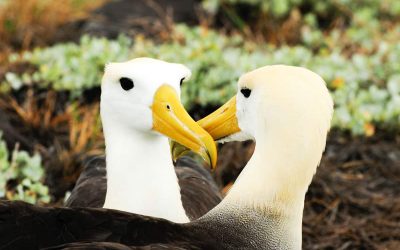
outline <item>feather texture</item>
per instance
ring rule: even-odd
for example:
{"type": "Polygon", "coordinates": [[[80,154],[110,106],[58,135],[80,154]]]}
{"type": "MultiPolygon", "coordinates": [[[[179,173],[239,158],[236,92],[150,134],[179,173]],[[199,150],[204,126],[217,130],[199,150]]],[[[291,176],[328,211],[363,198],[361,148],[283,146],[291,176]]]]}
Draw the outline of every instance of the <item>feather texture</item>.
{"type": "MultiPolygon", "coordinates": [[[[196,219],[200,217],[216,206],[222,199],[218,188],[209,171],[200,164],[187,156],[185,156],[178,159],[176,163],[175,171],[177,175],[181,191],[182,204],[190,220],[196,219]]],[[[104,204],[107,186],[106,175],[106,165],[104,157],[96,157],[88,161],[65,205],[68,207],[84,207],[101,208],[104,204]]],[[[130,192],[135,192],[135,189],[130,192]]]]}

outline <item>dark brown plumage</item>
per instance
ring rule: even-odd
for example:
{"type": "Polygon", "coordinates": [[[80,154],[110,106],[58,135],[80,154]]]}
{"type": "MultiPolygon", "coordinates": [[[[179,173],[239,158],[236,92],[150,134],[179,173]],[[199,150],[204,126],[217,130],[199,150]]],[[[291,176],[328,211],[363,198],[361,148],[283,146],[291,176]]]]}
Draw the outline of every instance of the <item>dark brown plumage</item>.
{"type": "Polygon", "coordinates": [[[86,207],[101,208],[105,202],[105,198],[107,186],[106,177],[106,170],[105,157],[98,156],[90,159],[85,165],[84,169],[80,175],[71,194],[65,204],[68,207],[86,207]]]}
{"type": "Polygon", "coordinates": [[[207,170],[202,166],[188,157],[182,157],[177,160],[175,168],[181,190],[181,197],[183,206],[190,220],[194,220],[204,215],[218,204],[222,198],[218,188],[214,180],[208,170],[207,170]]]}
{"type": "Polygon", "coordinates": [[[77,242],[73,243],[69,243],[57,246],[46,248],[46,250],[161,250],[165,249],[184,250],[188,248],[184,248],[172,245],[162,244],[152,244],[144,246],[130,246],[118,243],[112,242],[77,242]]]}
{"type": "MultiPolygon", "coordinates": [[[[181,193],[182,203],[188,217],[192,220],[199,218],[218,204],[222,200],[221,195],[217,186],[208,170],[190,158],[185,155],[177,160],[175,169],[181,189],[181,193]]],[[[106,165],[104,157],[96,157],[88,161],[84,170],[81,174],[72,192],[65,205],[68,207],[84,207],[101,208],[105,201],[107,185],[106,178],[106,165]]]]}
{"type": "Polygon", "coordinates": [[[13,249],[38,249],[50,247],[54,249],[83,249],[128,249],[125,245],[133,249],[216,249],[221,246],[216,237],[211,237],[205,223],[195,222],[184,224],[173,223],[167,220],[113,210],[98,208],[46,208],[32,205],[19,201],[0,201],[0,249],[4,250],[13,249]],[[71,245],[56,246],[74,242],[97,242],[95,243],[75,243],[71,245]],[[115,242],[119,244],[105,243],[107,242],[115,242]]]}
{"type": "Polygon", "coordinates": [[[280,228],[276,226],[277,220],[276,216],[269,217],[250,209],[231,207],[224,208],[222,213],[218,212],[191,222],[183,224],[174,223],[164,219],[128,213],[116,210],[97,208],[48,208],[36,206],[20,201],[0,201],[0,250],[31,249],[117,249],[211,249],[276,249],[275,245],[276,241],[272,241],[272,245],[268,245],[269,234],[276,231],[267,231],[267,228],[280,228]]]}

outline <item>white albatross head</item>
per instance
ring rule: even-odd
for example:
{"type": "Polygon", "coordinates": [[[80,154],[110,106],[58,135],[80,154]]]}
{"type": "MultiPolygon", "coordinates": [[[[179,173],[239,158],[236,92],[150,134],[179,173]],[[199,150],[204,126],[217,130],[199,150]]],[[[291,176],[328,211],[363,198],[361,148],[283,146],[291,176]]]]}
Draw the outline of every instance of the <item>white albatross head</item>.
{"type": "Polygon", "coordinates": [[[316,74],[304,68],[280,65],[261,67],[245,74],[239,79],[237,95],[216,111],[198,122],[204,128],[217,140],[230,141],[254,140],[256,144],[255,150],[251,158],[222,202],[204,217],[212,219],[231,216],[238,217],[239,228],[246,228],[244,234],[256,244],[256,248],[301,249],[302,239],[302,218],[306,191],[318,166],[324,150],[333,112],[333,102],[323,79],[316,74]]]}
{"type": "Polygon", "coordinates": [[[333,102],[323,79],[315,73],[307,69],[299,67],[280,65],[262,67],[241,76],[238,82],[238,94],[216,111],[198,122],[204,128],[212,135],[214,139],[222,141],[257,140],[257,135],[264,134],[270,131],[279,132],[282,137],[287,133],[292,134],[292,131],[301,131],[308,130],[326,132],[329,130],[333,111],[333,102]]]}
{"type": "MultiPolygon", "coordinates": [[[[237,95],[213,113],[197,122],[212,135],[215,140],[228,141],[235,141],[252,140],[256,141],[256,149],[244,171],[244,174],[257,165],[258,177],[255,170],[253,180],[249,179],[247,194],[240,194],[244,196],[249,195],[254,191],[258,190],[257,194],[268,192],[275,200],[279,196],[278,192],[283,192],[284,200],[298,192],[305,194],[322,156],[324,150],[333,112],[333,102],[323,79],[315,73],[305,68],[281,65],[265,66],[245,74],[239,79],[237,95]],[[257,179],[264,175],[269,178],[257,184],[257,179]]],[[[238,180],[243,179],[244,175],[240,175],[238,180]]],[[[265,197],[261,194],[260,201],[265,197]]]]}
{"type": "Polygon", "coordinates": [[[110,63],[106,65],[101,86],[102,91],[101,96],[101,116],[105,133],[112,133],[113,129],[122,129],[128,132],[134,130],[146,134],[163,135],[179,142],[197,153],[210,162],[212,166],[215,166],[217,153],[215,145],[210,135],[193,121],[180,102],[180,86],[182,82],[189,79],[191,75],[190,70],[182,64],[170,63],[164,61],[148,58],[137,58],[126,62],[118,63],[110,63]]]}

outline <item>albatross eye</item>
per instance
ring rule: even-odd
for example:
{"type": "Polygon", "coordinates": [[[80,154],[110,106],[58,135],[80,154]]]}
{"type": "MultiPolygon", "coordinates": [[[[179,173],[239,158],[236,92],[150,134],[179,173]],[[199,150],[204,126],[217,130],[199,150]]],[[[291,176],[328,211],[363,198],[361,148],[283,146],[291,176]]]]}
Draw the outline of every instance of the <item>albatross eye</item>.
{"type": "Polygon", "coordinates": [[[128,78],[124,77],[123,77],[119,79],[120,84],[122,88],[126,91],[127,91],[133,88],[134,86],[134,84],[132,80],[128,78]]]}
{"type": "Polygon", "coordinates": [[[182,86],[183,82],[185,79],[186,78],[182,78],[180,81],[180,86],[182,86]]]}
{"type": "Polygon", "coordinates": [[[240,91],[246,99],[247,98],[251,95],[251,89],[246,88],[242,88],[240,91]]]}

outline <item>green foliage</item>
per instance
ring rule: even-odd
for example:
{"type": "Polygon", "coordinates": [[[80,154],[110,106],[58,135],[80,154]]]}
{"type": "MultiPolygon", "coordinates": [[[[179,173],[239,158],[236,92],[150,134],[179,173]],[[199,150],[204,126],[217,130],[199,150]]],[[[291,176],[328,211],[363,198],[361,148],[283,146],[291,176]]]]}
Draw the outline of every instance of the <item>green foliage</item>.
{"type": "Polygon", "coordinates": [[[337,50],[322,50],[315,54],[304,46],[286,47],[260,46],[244,41],[239,37],[228,37],[220,35],[215,32],[198,28],[191,29],[184,26],[180,26],[176,29],[178,40],[169,44],[156,45],[144,40],[137,40],[133,48],[134,56],[147,56],[158,57],[165,60],[183,63],[192,69],[192,80],[183,86],[183,100],[189,109],[193,104],[210,105],[220,105],[231,97],[235,93],[236,81],[241,74],[261,66],[275,64],[283,64],[303,66],[315,71],[323,77],[332,91],[336,107],[333,125],[343,129],[348,129],[357,134],[371,134],[375,123],[387,128],[400,127],[400,77],[400,44],[396,43],[392,44],[381,42],[378,47],[378,51],[371,55],[359,53],[354,53],[350,59],[337,50]]]}
{"type": "Polygon", "coordinates": [[[248,6],[257,14],[261,16],[264,14],[277,18],[288,15],[291,10],[295,8],[305,9],[306,13],[312,13],[319,16],[324,17],[334,14],[339,15],[351,16],[353,12],[363,12],[373,18],[384,17],[397,17],[400,13],[400,2],[396,0],[369,0],[365,1],[343,0],[330,0],[326,1],[314,0],[237,0],[202,0],[203,6],[208,12],[217,13],[222,8],[226,7],[239,9],[244,6],[248,6]]]}
{"type": "Polygon", "coordinates": [[[44,171],[41,162],[40,154],[36,154],[30,157],[27,152],[16,149],[11,153],[11,159],[5,143],[2,139],[1,132],[0,135],[0,197],[5,197],[12,200],[23,200],[30,203],[50,203],[50,197],[48,191],[48,187],[44,185],[41,181],[43,178],[44,171]],[[7,190],[6,186],[9,181],[13,181],[16,183],[16,187],[11,190],[7,190]]]}
{"type": "Polygon", "coordinates": [[[202,105],[219,105],[230,96],[234,93],[236,86],[236,81],[241,74],[251,69],[249,64],[248,67],[236,67],[237,63],[235,60],[242,51],[234,46],[240,46],[243,42],[240,37],[227,37],[219,35],[216,32],[204,30],[198,27],[193,29],[183,26],[176,26],[175,36],[184,39],[183,45],[179,39],[170,43],[166,43],[161,45],[157,45],[148,40],[138,39],[135,42],[132,51],[134,57],[139,57],[146,56],[159,58],[168,61],[177,62],[187,65],[192,71],[192,76],[191,80],[183,85],[182,94],[182,100],[189,109],[197,104],[202,105]]]}
{"type": "Polygon", "coordinates": [[[273,0],[269,1],[259,0],[203,0],[203,8],[214,14],[222,12],[230,19],[233,25],[243,31],[252,31],[255,36],[262,36],[269,40],[281,43],[290,42],[302,43],[314,50],[328,46],[332,46],[332,41],[340,39],[341,47],[360,48],[371,51],[375,50],[376,40],[390,39],[394,42],[398,42],[400,38],[400,26],[395,24],[400,21],[400,0],[366,0],[362,1],[346,0],[330,0],[326,1],[310,0],[273,0]],[[297,30],[302,34],[299,38],[297,30]],[[282,26],[282,32],[278,29],[282,26]]]}
{"type": "MultiPolygon", "coordinates": [[[[127,60],[131,41],[127,38],[121,35],[116,41],[111,41],[104,38],[92,38],[88,36],[83,36],[79,44],[69,43],[56,45],[45,49],[38,48],[30,52],[22,53],[22,60],[37,66],[38,70],[31,74],[26,73],[20,76],[10,73],[6,74],[6,79],[12,88],[17,89],[22,86],[22,82],[29,84],[38,83],[40,87],[48,87],[49,85],[56,90],[70,90],[76,97],[80,94],[82,90],[89,89],[95,86],[99,86],[104,66],[107,62],[114,61],[122,61],[127,60]]],[[[21,60],[20,56],[12,55],[11,62],[21,60]]]]}
{"type": "Polygon", "coordinates": [[[211,13],[216,13],[225,6],[231,7],[235,7],[239,8],[240,5],[247,5],[255,10],[260,13],[268,13],[276,17],[279,17],[288,14],[289,10],[294,7],[302,3],[302,0],[272,0],[268,1],[260,0],[203,0],[203,8],[211,13]]]}
{"type": "Polygon", "coordinates": [[[118,41],[84,37],[79,45],[69,44],[61,44],[47,49],[37,49],[33,52],[24,54],[23,58],[37,66],[40,70],[29,77],[8,74],[9,85],[19,86],[33,79],[59,90],[70,90],[75,93],[99,84],[103,66],[108,61],[145,56],[186,64],[192,71],[192,79],[182,86],[182,99],[189,110],[195,105],[206,106],[218,106],[230,98],[236,91],[236,81],[240,75],[261,66],[275,64],[283,64],[303,66],[315,71],[323,77],[331,90],[336,106],[334,126],[351,131],[356,134],[373,134],[376,125],[382,128],[400,128],[400,120],[400,44],[395,42],[398,35],[388,34],[381,41],[371,36],[358,36],[356,31],[355,38],[348,34],[341,34],[337,31],[325,36],[320,33],[315,40],[322,44],[316,45],[311,42],[307,47],[302,45],[276,47],[267,44],[261,45],[246,41],[240,36],[225,36],[214,31],[199,27],[191,28],[179,24],[172,35],[173,39],[169,42],[160,44],[138,37],[131,48],[129,39],[121,37],[118,41]],[[345,38],[352,44],[353,39],[365,43],[359,45],[360,51],[352,51],[350,57],[346,46],[340,42],[345,38]]]}

